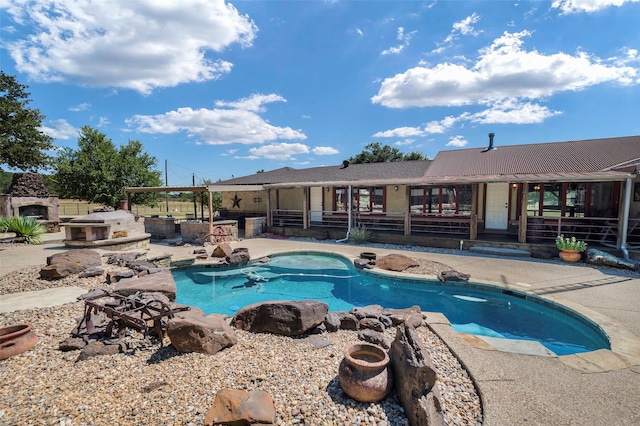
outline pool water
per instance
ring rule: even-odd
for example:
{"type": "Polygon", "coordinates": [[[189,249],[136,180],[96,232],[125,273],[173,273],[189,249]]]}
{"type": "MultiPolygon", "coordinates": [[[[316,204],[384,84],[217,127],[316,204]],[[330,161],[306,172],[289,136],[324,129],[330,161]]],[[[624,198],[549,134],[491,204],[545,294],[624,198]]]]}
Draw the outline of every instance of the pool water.
{"type": "Polygon", "coordinates": [[[534,296],[525,295],[478,284],[453,285],[419,279],[412,280],[368,274],[359,272],[345,258],[323,254],[287,254],[272,257],[270,262],[235,268],[213,268],[199,267],[173,270],[173,274],[177,287],[177,302],[199,307],[207,314],[214,313],[233,315],[239,308],[254,303],[270,300],[317,300],[327,303],[330,311],[347,311],[354,307],[378,304],[388,308],[404,308],[418,304],[423,311],[442,312],[448,319],[456,331],[483,336],[537,341],[558,355],[578,353],[610,347],[605,335],[596,325],[565,308],[561,308],[534,296]]]}

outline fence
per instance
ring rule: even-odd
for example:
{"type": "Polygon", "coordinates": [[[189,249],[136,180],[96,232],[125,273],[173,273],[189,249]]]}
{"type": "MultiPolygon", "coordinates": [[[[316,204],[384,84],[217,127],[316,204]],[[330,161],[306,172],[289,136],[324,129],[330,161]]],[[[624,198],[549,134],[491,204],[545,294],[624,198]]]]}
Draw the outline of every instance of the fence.
{"type": "MultiPolygon", "coordinates": [[[[204,210],[204,216],[208,219],[208,207],[205,205],[202,211],[200,203],[196,204],[197,210],[194,214],[194,205],[192,202],[176,201],[169,201],[167,210],[167,204],[163,202],[154,207],[142,205],[135,205],[130,206],[130,210],[135,214],[145,216],[156,214],[168,214],[180,217],[197,214],[198,218],[204,210]]],[[[81,201],[67,200],[60,200],[59,205],[59,214],[61,217],[68,216],[82,216],[90,213],[99,208],[104,207],[101,205],[81,201]]]]}

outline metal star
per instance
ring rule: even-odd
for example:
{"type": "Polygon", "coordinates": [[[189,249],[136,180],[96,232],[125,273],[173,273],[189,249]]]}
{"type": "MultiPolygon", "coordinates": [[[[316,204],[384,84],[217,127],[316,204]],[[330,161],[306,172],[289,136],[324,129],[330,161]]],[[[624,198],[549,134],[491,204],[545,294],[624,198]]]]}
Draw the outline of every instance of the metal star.
{"type": "Polygon", "coordinates": [[[238,197],[237,192],[234,196],[233,203],[232,209],[233,208],[237,207],[240,208],[240,202],[242,199],[238,197]]]}

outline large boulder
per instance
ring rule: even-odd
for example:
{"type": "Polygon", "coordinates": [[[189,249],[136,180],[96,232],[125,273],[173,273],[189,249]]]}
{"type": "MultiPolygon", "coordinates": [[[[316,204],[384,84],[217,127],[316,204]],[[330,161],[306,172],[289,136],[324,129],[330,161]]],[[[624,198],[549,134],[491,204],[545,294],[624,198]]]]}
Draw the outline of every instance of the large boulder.
{"type": "Polygon", "coordinates": [[[444,425],[444,420],[442,412],[442,407],[437,387],[434,387],[437,377],[436,369],[434,364],[415,329],[406,324],[397,328],[396,337],[392,344],[389,354],[394,370],[396,392],[399,400],[411,425],[444,425]]]}
{"type": "Polygon", "coordinates": [[[289,336],[295,336],[303,334],[323,323],[328,310],[328,304],[318,301],[309,300],[305,301],[267,301],[249,305],[237,311],[230,324],[237,328],[257,333],[264,332],[289,336]]]}
{"type": "Polygon", "coordinates": [[[628,261],[617,257],[613,255],[603,251],[591,248],[586,250],[585,262],[591,264],[605,266],[614,267],[633,270],[638,269],[640,264],[633,261],[628,261]]]}
{"type": "Polygon", "coordinates": [[[222,389],[217,393],[212,406],[205,418],[204,424],[207,426],[220,425],[234,425],[241,426],[254,424],[267,425],[275,423],[276,413],[271,396],[267,392],[260,390],[254,390],[249,392],[244,390],[230,389],[222,389]]]}
{"type": "Polygon", "coordinates": [[[47,265],[40,269],[40,277],[48,279],[60,279],[68,276],[72,274],[80,274],[87,270],[92,270],[94,271],[102,269],[102,260],[99,253],[90,249],[77,249],[55,254],[47,257],[47,265]]]}
{"type": "Polygon", "coordinates": [[[235,251],[229,255],[225,258],[225,262],[230,265],[242,265],[248,263],[250,260],[250,255],[248,251],[235,251]]]}
{"type": "Polygon", "coordinates": [[[167,331],[168,336],[176,350],[183,353],[194,352],[210,354],[214,354],[237,343],[237,338],[234,330],[229,326],[225,320],[225,316],[213,314],[209,316],[182,314],[169,319],[167,331]]]}
{"type": "Polygon", "coordinates": [[[378,268],[388,270],[399,272],[406,270],[410,267],[419,266],[419,263],[412,259],[406,256],[399,254],[390,254],[383,257],[378,258],[376,264],[378,268]]]}
{"type": "Polygon", "coordinates": [[[145,275],[140,277],[136,277],[120,279],[110,290],[125,297],[136,293],[153,293],[155,292],[164,294],[171,301],[175,301],[177,290],[175,281],[170,271],[164,270],[157,273],[145,275]]]}

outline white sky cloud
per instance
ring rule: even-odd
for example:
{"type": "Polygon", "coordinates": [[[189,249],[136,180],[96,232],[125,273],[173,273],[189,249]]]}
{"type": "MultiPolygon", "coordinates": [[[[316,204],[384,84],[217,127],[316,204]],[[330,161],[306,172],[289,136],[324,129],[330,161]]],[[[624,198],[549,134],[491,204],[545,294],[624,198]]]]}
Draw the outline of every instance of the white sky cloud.
{"type": "Polygon", "coordinates": [[[447,142],[446,146],[456,147],[458,148],[465,147],[468,143],[467,139],[466,141],[463,136],[458,135],[453,137],[447,142]]]}
{"type": "Polygon", "coordinates": [[[59,119],[57,120],[49,120],[49,125],[40,127],[40,130],[47,135],[55,139],[59,139],[66,140],[79,137],[79,130],[71,125],[64,119],[59,119]]]}
{"type": "Polygon", "coordinates": [[[458,34],[467,35],[471,35],[475,36],[479,34],[475,29],[472,24],[476,23],[481,19],[477,13],[473,13],[473,14],[460,21],[456,22],[453,24],[451,32],[447,37],[444,42],[447,43],[451,42],[455,39],[458,34]]]}
{"type": "Polygon", "coordinates": [[[470,68],[463,64],[441,63],[431,67],[419,66],[383,80],[378,93],[371,99],[373,103],[395,108],[438,106],[461,106],[508,98],[523,98],[534,99],[549,96],[560,92],[580,90],[590,86],[606,82],[612,82],[620,84],[632,84],[638,75],[638,70],[629,66],[606,65],[603,61],[582,52],[572,55],[564,53],[543,54],[535,50],[527,51],[523,49],[523,38],[531,35],[527,30],[517,33],[505,33],[494,41],[491,46],[481,49],[476,62],[470,68]]]}
{"type": "Polygon", "coordinates": [[[489,108],[483,111],[473,114],[465,114],[464,119],[473,122],[485,124],[522,124],[541,123],[546,119],[553,116],[563,114],[559,111],[553,111],[546,107],[528,102],[524,104],[513,99],[508,99],[491,104],[489,108]]]}
{"type": "Polygon", "coordinates": [[[294,160],[296,155],[309,153],[309,147],[306,145],[298,143],[277,143],[268,145],[248,149],[251,155],[249,158],[255,159],[264,158],[262,159],[283,160],[294,160]]]}
{"type": "Polygon", "coordinates": [[[280,139],[291,140],[306,140],[306,135],[300,131],[285,127],[278,127],[271,124],[257,113],[265,111],[264,104],[272,102],[285,102],[286,100],[277,95],[267,95],[258,94],[233,102],[221,101],[214,103],[218,106],[228,108],[200,109],[194,109],[186,107],[156,115],[137,115],[126,120],[127,125],[139,132],[153,134],[172,134],[185,132],[191,137],[197,137],[205,143],[211,145],[219,145],[235,143],[250,144],[258,144],[280,139]]]}
{"type": "Polygon", "coordinates": [[[398,27],[397,31],[397,35],[396,39],[401,42],[399,45],[386,49],[381,52],[381,55],[397,54],[403,51],[410,43],[411,38],[417,31],[413,31],[405,35],[405,29],[402,27],[398,27]]]}
{"type": "Polygon", "coordinates": [[[232,63],[215,56],[231,45],[238,44],[243,47],[251,46],[258,29],[249,17],[240,14],[234,6],[221,0],[186,0],[179,2],[159,2],[155,0],[118,1],[102,0],[75,0],[71,2],[63,0],[13,0],[4,13],[17,23],[29,24],[35,27],[34,33],[24,39],[4,43],[19,70],[37,81],[73,81],[90,86],[129,88],[147,95],[158,87],[172,87],[182,83],[212,80],[231,71],[232,63]]]}
{"type": "Polygon", "coordinates": [[[619,7],[626,3],[631,3],[640,1],[640,0],[554,0],[551,7],[554,8],[559,9],[566,14],[570,13],[585,12],[587,13],[596,12],[602,9],[613,6],[619,7]]]}
{"type": "Polygon", "coordinates": [[[106,117],[99,117],[97,125],[98,128],[103,127],[109,124],[110,124],[110,120],[106,117]]]}
{"type": "Polygon", "coordinates": [[[415,141],[415,139],[411,138],[406,138],[406,139],[398,141],[395,142],[394,145],[401,146],[405,146],[412,145],[415,141]]]}
{"type": "Polygon", "coordinates": [[[316,147],[312,149],[312,152],[316,155],[333,155],[338,154],[341,152],[340,151],[332,147],[324,146],[326,147],[316,147]]]}
{"type": "Polygon", "coordinates": [[[69,107],[69,110],[75,112],[85,111],[91,108],[91,104],[89,103],[82,103],[77,105],[69,107]]]}

